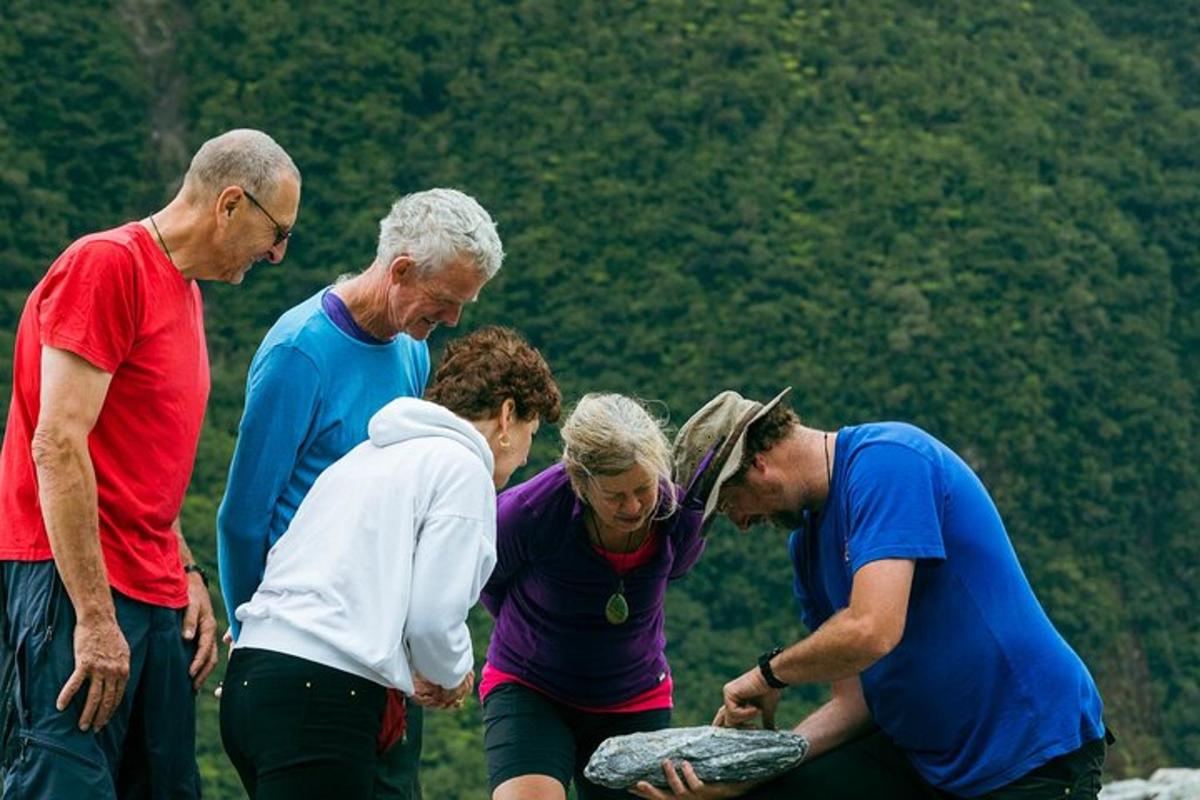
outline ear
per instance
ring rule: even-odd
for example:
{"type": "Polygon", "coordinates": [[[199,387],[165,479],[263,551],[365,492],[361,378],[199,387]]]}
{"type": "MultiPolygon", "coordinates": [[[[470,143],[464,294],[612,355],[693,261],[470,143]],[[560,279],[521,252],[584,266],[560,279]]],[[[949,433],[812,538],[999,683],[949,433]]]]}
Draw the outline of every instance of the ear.
{"type": "Polygon", "coordinates": [[[767,463],[763,453],[761,452],[755,454],[750,464],[750,468],[760,473],[765,473],[767,468],[767,463]]]}
{"type": "Polygon", "coordinates": [[[507,432],[509,428],[516,420],[515,401],[511,398],[506,398],[502,403],[498,419],[498,429],[502,434],[507,432]]]}
{"type": "Polygon", "coordinates": [[[213,210],[218,231],[227,227],[231,220],[234,211],[244,199],[244,192],[240,187],[231,185],[222,190],[217,197],[213,210]]]}
{"type": "Polygon", "coordinates": [[[401,254],[394,259],[388,266],[388,272],[390,279],[393,284],[399,284],[411,279],[416,276],[415,262],[406,254],[401,254]]]}

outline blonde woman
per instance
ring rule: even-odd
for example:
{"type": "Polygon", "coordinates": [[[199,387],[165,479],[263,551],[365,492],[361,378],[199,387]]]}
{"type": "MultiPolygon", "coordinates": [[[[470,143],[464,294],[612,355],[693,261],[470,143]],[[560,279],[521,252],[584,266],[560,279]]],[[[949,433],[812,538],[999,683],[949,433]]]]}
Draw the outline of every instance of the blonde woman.
{"type": "Polygon", "coordinates": [[[671,450],[660,424],[637,401],[614,393],[586,395],[562,425],[563,460],[498,498],[497,565],[481,597],[496,622],[480,684],[492,800],[563,800],[573,778],[579,799],[629,797],[588,782],[581,773],[592,752],[606,737],[668,726],[672,704],[672,681],[665,654],[663,601],[667,582],[686,574],[704,550],[701,510],[681,501],[682,492],[671,482],[671,450]]]}

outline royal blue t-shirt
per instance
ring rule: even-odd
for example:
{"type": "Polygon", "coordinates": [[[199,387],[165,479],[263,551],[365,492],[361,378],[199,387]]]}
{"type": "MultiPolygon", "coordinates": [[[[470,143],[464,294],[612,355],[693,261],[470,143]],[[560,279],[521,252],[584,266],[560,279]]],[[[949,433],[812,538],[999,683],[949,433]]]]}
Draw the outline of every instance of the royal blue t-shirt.
{"type": "Polygon", "coordinates": [[[848,606],[853,574],[864,565],[882,559],[913,559],[916,565],[903,639],[895,649],[860,675],[865,697],[873,718],[930,784],[968,798],[996,789],[1054,758],[1103,736],[1101,699],[1087,668],[1051,624],[1027,581],[994,504],[977,476],[955,453],[927,433],[911,425],[886,422],[843,428],[838,435],[829,498],[813,532],[801,527],[788,541],[795,573],[794,590],[806,625],[813,631],[837,611],[848,606]]]}

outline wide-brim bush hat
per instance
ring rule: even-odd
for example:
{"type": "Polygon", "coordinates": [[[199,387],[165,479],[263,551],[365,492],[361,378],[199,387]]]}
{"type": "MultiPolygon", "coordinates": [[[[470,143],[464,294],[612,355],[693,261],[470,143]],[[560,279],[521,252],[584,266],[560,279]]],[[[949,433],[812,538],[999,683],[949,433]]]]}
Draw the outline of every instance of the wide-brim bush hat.
{"type": "Polygon", "coordinates": [[[673,445],[673,477],[676,484],[686,487],[687,493],[704,503],[703,519],[706,523],[716,511],[721,486],[737,472],[743,458],[746,435],[749,426],[766,415],[789,395],[792,387],[787,387],[766,404],[745,398],[731,390],[721,392],[690,417],[679,430],[673,445]]]}

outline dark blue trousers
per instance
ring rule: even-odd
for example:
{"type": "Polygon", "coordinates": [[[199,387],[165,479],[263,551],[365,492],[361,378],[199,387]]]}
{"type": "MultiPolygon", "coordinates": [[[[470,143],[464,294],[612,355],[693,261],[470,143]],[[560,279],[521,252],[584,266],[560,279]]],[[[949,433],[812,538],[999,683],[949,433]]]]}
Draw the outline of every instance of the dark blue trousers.
{"type": "Polygon", "coordinates": [[[117,620],[131,650],[130,676],[121,705],[107,725],[99,732],[82,732],[77,728],[87,691],[86,683],[62,713],[55,708],[55,700],[74,668],[74,610],[52,561],[32,562],[0,562],[0,646],[4,669],[0,707],[4,714],[4,799],[107,800],[193,800],[201,795],[195,755],[195,699],[188,672],[192,649],[180,636],[181,611],[142,603],[113,592],[117,620]]]}

